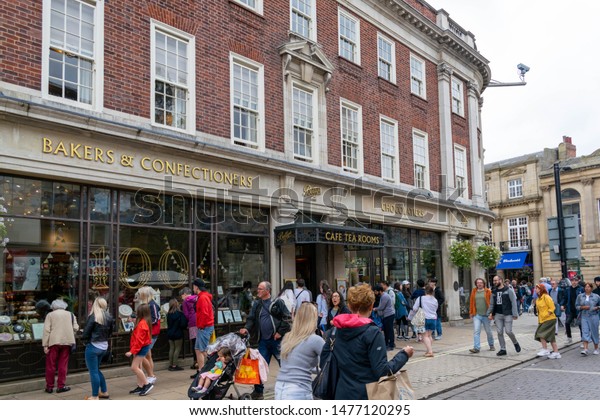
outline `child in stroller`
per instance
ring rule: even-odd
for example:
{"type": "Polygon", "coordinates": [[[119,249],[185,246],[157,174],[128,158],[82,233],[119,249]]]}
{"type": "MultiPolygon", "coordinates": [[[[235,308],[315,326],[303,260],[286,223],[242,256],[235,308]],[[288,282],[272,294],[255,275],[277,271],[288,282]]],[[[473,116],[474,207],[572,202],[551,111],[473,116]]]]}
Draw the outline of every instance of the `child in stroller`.
{"type": "Polygon", "coordinates": [[[236,387],[234,382],[235,374],[238,365],[246,352],[247,346],[247,339],[242,339],[238,334],[230,333],[217,338],[215,342],[209,345],[207,349],[208,358],[205,364],[201,369],[199,374],[197,374],[188,389],[188,397],[193,400],[203,399],[204,400],[221,400],[226,396],[230,386],[233,386],[239,400],[250,400],[250,393],[241,394],[236,387]],[[214,368],[221,356],[221,349],[228,350],[231,360],[229,363],[223,363],[222,372],[216,376],[204,375],[204,373],[209,373],[214,368]],[[210,382],[205,383],[205,377],[210,377],[210,382]],[[203,392],[199,392],[203,387],[207,389],[203,392]]]}
{"type": "Polygon", "coordinates": [[[212,369],[208,371],[202,372],[200,375],[200,379],[197,386],[193,388],[200,396],[205,394],[210,387],[212,382],[220,377],[223,373],[227,365],[231,363],[233,359],[231,353],[231,351],[227,348],[221,348],[218,352],[218,357],[212,369]]]}

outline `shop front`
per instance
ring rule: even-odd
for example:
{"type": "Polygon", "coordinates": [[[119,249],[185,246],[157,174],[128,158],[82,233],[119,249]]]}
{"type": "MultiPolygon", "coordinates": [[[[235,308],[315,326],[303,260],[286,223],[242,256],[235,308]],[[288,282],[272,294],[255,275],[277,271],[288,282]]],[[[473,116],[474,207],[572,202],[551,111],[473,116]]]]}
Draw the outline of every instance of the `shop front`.
{"type": "MultiPolygon", "coordinates": [[[[382,281],[386,281],[393,286],[395,282],[409,281],[413,289],[418,279],[438,278],[442,285],[443,274],[441,244],[441,234],[434,232],[416,229],[376,224],[362,224],[349,220],[343,225],[332,225],[312,223],[286,225],[275,228],[275,244],[284,259],[286,255],[295,256],[296,272],[305,280],[308,287],[316,297],[320,280],[327,280],[331,287],[345,294],[346,289],[359,283],[377,284],[382,281]],[[312,255],[307,264],[306,255],[312,255]]],[[[291,261],[282,261],[282,266],[291,265],[291,261]]]]}
{"type": "MultiPolygon", "coordinates": [[[[179,290],[189,285],[193,278],[202,278],[210,287],[219,313],[217,331],[224,332],[239,328],[246,314],[239,304],[239,296],[244,282],[249,281],[255,286],[260,281],[269,277],[269,211],[236,204],[223,203],[167,195],[158,191],[131,191],[9,175],[0,175],[0,196],[6,209],[3,223],[9,240],[1,253],[0,314],[4,320],[1,333],[3,356],[0,360],[4,380],[43,375],[44,368],[41,343],[43,323],[48,306],[55,299],[65,299],[82,327],[95,297],[104,296],[119,319],[114,340],[116,364],[128,362],[124,357],[129,341],[127,318],[135,309],[134,295],[141,286],[151,286],[155,291],[155,299],[160,304],[163,331],[170,300],[179,296],[179,290]]],[[[163,332],[155,348],[156,358],[164,357],[168,351],[168,343],[163,332]]],[[[70,363],[73,370],[85,368],[82,345],[70,363]]]]}

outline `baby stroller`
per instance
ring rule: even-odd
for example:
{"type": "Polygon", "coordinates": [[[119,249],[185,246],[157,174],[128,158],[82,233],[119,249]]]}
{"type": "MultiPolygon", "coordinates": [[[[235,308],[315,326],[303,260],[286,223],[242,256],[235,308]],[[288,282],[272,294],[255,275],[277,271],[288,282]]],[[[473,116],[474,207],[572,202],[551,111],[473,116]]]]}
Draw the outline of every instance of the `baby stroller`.
{"type": "Polygon", "coordinates": [[[207,400],[221,400],[226,396],[230,386],[233,386],[238,399],[243,400],[251,400],[250,393],[241,394],[235,385],[234,380],[236,370],[247,349],[247,338],[243,338],[239,335],[235,333],[230,333],[218,338],[214,343],[208,346],[207,350],[208,358],[205,364],[193,380],[188,390],[188,397],[192,400],[196,400],[200,399],[207,400]],[[233,361],[225,366],[220,377],[214,380],[211,384],[206,393],[202,394],[198,393],[194,388],[197,387],[200,377],[200,373],[210,371],[214,366],[218,358],[218,351],[225,347],[229,349],[233,357],[233,361]]]}

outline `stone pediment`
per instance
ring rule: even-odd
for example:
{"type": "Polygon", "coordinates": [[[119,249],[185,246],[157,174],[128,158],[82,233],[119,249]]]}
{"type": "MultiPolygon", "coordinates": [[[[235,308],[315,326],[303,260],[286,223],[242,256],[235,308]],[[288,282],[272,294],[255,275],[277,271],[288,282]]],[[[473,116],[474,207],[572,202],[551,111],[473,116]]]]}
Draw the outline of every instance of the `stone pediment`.
{"type": "Polygon", "coordinates": [[[279,47],[279,52],[283,60],[283,70],[285,78],[292,73],[302,80],[307,83],[312,83],[315,76],[319,76],[321,80],[325,85],[329,84],[334,68],[333,64],[329,61],[322,49],[319,45],[311,41],[290,34],[290,41],[279,47]]]}
{"type": "Polygon", "coordinates": [[[500,175],[502,179],[503,178],[517,175],[521,175],[526,173],[526,169],[524,168],[513,168],[506,171],[500,175]]]}

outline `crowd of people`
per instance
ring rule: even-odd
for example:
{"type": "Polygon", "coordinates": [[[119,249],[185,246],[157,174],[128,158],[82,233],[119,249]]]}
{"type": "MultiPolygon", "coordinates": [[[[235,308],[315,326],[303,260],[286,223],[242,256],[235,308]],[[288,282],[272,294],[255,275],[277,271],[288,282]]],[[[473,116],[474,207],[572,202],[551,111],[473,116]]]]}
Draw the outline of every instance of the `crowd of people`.
{"type": "MultiPolygon", "coordinates": [[[[280,366],[275,387],[275,399],[313,399],[312,382],[320,364],[331,355],[340,361],[335,391],[335,399],[367,399],[366,385],[400,369],[415,352],[410,345],[395,352],[397,341],[417,340],[425,346],[424,357],[434,357],[434,341],[442,338],[441,311],[445,298],[435,278],[428,281],[418,280],[416,289],[411,291],[409,281],[391,285],[384,281],[373,286],[359,283],[343,293],[330,287],[327,281],[321,281],[315,299],[303,281],[286,282],[277,296],[272,294],[272,285],[267,281],[259,282],[254,296],[251,285],[244,285],[246,323],[238,333],[255,337],[259,353],[268,365],[273,357],[280,366]],[[394,353],[388,361],[388,352],[394,353]]],[[[508,355],[505,334],[518,354],[522,349],[511,327],[528,305],[537,316],[538,326],[533,337],[542,344],[537,356],[560,359],[556,338],[563,326],[569,344],[573,339],[573,330],[579,329],[581,340],[581,356],[599,355],[600,277],[594,278],[594,284],[582,282],[575,276],[566,287],[556,280],[542,278],[528,294],[516,282],[494,276],[492,288],[488,288],[484,279],[476,278],[468,300],[469,313],[473,323],[473,346],[469,351],[474,354],[481,352],[481,328],[485,331],[489,351],[496,351],[492,322],[496,330],[499,356],[508,355]]],[[[199,379],[197,390],[202,393],[223,373],[222,367],[217,364],[209,371],[202,370],[207,359],[207,350],[215,327],[213,297],[202,280],[194,280],[192,289],[184,287],[177,298],[170,299],[167,317],[167,337],[169,341],[169,371],[182,370],[178,362],[186,335],[195,349],[192,369],[198,370],[190,377],[199,379]]],[[[160,331],[160,308],[153,298],[153,289],[144,286],[137,291],[135,324],[126,356],[131,358],[131,370],[135,376],[136,386],[130,393],[145,396],[153,389],[156,379],[151,351],[160,331]]],[[[42,342],[46,356],[46,392],[54,393],[55,377],[58,372],[57,393],[70,391],[66,381],[68,360],[79,328],[77,320],[61,299],[51,303],[51,311],[46,318],[42,342]]],[[[85,400],[109,399],[107,383],[100,368],[102,361],[111,353],[110,342],[116,324],[103,297],[98,297],[93,302],[81,333],[85,346],[85,361],[90,375],[91,393],[85,400]]],[[[264,399],[264,384],[254,385],[251,399],[264,399]]],[[[222,353],[216,362],[231,363],[231,354],[222,353]]]]}
{"type": "Polygon", "coordinates": [[[584,282],[576,275],[568,281],[569,285],[550,278],[543,278],[534,286],[523,281],[519,286],[516,280],[505,280],[497,275],[493,279],[493,289],[486,288],[484,279],[476,278],[470,297],[470,317],[473,321],[474,332],[473,337],[474,345],[469,352],[478,354],[481,350],[480,336],[482,325],[485,330],[490,351],[495,351],[494,342],[490,321],[494,320],[500,349],[496,354],[500,356],[508,355],[504,335],[509,337],[517,353],[521,352],[521,347],[512,331],[512,323],[525,311],[534,313],[538,319],[538,326],[533,337],[541,343],[541,349],[537,352],[537,356],[558,359],[562,357],[558,350],[556,339],[559,334],[559,328],[564,327],[568,344],[573,342],[573,327],[578,327],[581,338],[581,356],[587,356],[591,351],[593,355],[599,355],[600,276],[594,278],[594,283],[584,282]],[[547,348],[550,343],[551,350],[547,348]]]}

